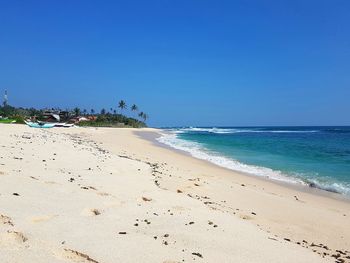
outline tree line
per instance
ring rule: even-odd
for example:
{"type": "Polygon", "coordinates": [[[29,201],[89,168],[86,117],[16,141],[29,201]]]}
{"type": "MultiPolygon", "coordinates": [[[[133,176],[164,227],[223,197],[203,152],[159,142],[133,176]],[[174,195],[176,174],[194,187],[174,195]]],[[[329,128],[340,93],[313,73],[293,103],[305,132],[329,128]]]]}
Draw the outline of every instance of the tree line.
{"type": "MultiPolygon", "coordinates": [[[[148,118],[148,114],[144,112],[139,110],[138,106],[136,104],[132,104],[130,108],[131,113],[133,114],[135,119],[138,117],[144,121],[145,123],[148,118]]],[[[97,114],[95,110],[90,108],[90,112],[86,109],[81,110],[78,106],[73,109],[75,116],[85,115],[93,115],[97,114]]],[[[125,110],[127,110],[128,106],[124,100],[120,100],[118,103],[117,107],[119,110],[121,115],[124,115],[125,110]]],[[[99,114],[102,115],[108,115],[112,114],[117,115],[117,110],[112,108],[109,109],[109,111],[104,108],[102,108],[99,114]]]]}
{"type": "Polygon", "coordinates": [[[127,104],[124,100],[120,100],[117,104],[117,109],[110,108],[109,111],[104,108],[98,114],[93,108],[89,111],[86,109],[81,110],[79,107],[69,110],[70,109],[62,110],[59,108],[43,109],[39,110],[34,108],[18,108],[8,105],[0,107],[0,116],[15,119],[21,124],[25,118],[36,116],[40,120],[45,112],[49,111],[54,112],[67,112],[70,117],[86,116],[91,115],[95,116],[94,121],[87,123],[81,123],[87,126],[91,125],[102,126],[112,126],[118,123],[123,123],[128,126],[137,127],[143,127],[147,125],[145,123],[148,118],[148,114],[144,112],[139,110],[139,108],[136,104],[132,104],[130,108],[131,113],[134,117],[127,117],[125,112],[128,108],[127,104]]]}

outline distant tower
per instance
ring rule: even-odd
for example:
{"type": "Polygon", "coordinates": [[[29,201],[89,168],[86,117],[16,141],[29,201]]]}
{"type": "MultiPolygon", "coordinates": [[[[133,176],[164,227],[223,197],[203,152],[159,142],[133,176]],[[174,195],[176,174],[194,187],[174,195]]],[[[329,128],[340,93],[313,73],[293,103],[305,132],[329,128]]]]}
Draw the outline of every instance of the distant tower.
{"type": "Polygon", "coordinates": [[[5,90],[4,98],[3,105],[4,107],[8,106],[8,99],[7,90],[5,90]]]}

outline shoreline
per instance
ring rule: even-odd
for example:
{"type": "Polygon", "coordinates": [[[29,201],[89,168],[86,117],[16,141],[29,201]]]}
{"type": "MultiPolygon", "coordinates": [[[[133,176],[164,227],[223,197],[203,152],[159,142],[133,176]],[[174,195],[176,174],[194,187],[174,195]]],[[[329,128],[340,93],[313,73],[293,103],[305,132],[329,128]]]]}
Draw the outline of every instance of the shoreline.
{"type": "Polygon", "coordinates": [[[275,184],[269,180],[244,175],[160,146],[136,134],[148,135],[157,130],[151,129],[71,128],[35,129],[20,125],[6,126],[0,124],[0,261],[5,263],[20,262],[39,263],[50,262],[54,263],[95,262],[102,263],[125,262],[173,263],[184,262],[264,262],[268,263],[319,262],[335,262],[338,258],[350,263],[350,203],[343,201],[299,191],[275,184]]]}
{"type": "MultiPolygon", "coordinates": [[[[172,179],[175,175],[182,177],[187,173],[189,177],[193,173],[200,175],[201,180],[210,180],[215,186],[211,187],[208,193],[215,195],[218,200],[226,199],[226,203],[230,202],[233,206],[237,206],[241,202],[245,203],[247,207],[251,207],[251,210],[258,210],[264,215],[264,219],[256,221],[258,227],[270,232],[273,228],[278,236],[292,236],[300,242],[309,235],[314,236],[324,236],[317,241],[315,240],[311,243],[333,243],[333,245],[350,246],[350,230],[344,230],[350,227],[350,223],[346,220],[350,213],[350,204],[347,200],[343,200],[339,194],[331,193],[317,189],[314,191],[321,194],[314,194],[312,190],[307,187],[307,191],[301,191],[292,187],[288,187],[278,184],[273,181],[250,175],[250,176],[227,169],[197,158],[178,152],[171,148],[156,146],[153,141],[143,139],[137,135],[147,154],[142,156],[137,149],[133,149],[132,145],[128,143],[128,150],[139,159],[151,159],[159,163],[163,163],[172,164],[173,168],[166,171],[172,179]],[[289,207],[285,214],[281,214],[277,211],[284,211],[286,206],[289,207]],[[332,216],[325,211],[337,210],[332,216]],[[318,221],[323,222],[320,229],[320,222],[316,226],[312,225],[318,221]],[[342,221],[335,225],[332,225],[338,220],[342,221]],[[344,234],[349,236],[344,240],[344,234]],[[297,226],[299,230],[296,230],[293,225],[297,226]],[[214,188],[219,190],[214,192],[214,188]],[[319,210],[315,215],[315,210],[319,210]],[[320,221],[320,216],[324,218],[320,221]],[[223,187],[227,189],[223,191],[223,187]],[[336,198],[329,198],[333,196],[336,198]]],[[[180,178],[178,182],[174,179],[172,184],[181,185],[188,185],[188,183],[180,178]]],[[[141,133],[155,132],[155,129],[143,129],[141,133]]],[[[192,191],[197,189],[198,187],[187,186],[192,191]]],[[[122,132],[126,134],[130,132],[134,134],[135,130],[122,132]]],[[[173,191],[177,191],[175,187],[171,185],[173,191]]],[[[167,181],[166,188],[170,187],[167,181]]],[[[121,140],[117,141],[123,145],[121,140]]],[[[248,221],[252,219],[248,216],[248,221]]],[[[103,139],[101,141],[108,142],[103,139]]]]}
{"type": "Polygon", "coordinates": [[[154,131],[145,132],[141,132],[135,131],[135,134],[141,138],[152,142],[155,146],[164,148],[184,155],[188,157],[197,159],[215,167],[231,172],[236,173],[256,179],[261,180],[266,182],[270,182],[280,186],[305,193],[308,193],[333,199],[341,201],[350,202],[350,196],[341,193],[324,189],[320,187],[313,187],[309,185],[304,181],[305,185],[297,182],[294,183],[267,177],[260,176],[249,173],[228,168],[209,161],[207,160],[195,157],[188,152],[183,150],[177,149],[166,144],[158,141],[157,138],[161,137],[163,132],[168,132],[162,129],[158,129],[154,128],[154,131]]]}

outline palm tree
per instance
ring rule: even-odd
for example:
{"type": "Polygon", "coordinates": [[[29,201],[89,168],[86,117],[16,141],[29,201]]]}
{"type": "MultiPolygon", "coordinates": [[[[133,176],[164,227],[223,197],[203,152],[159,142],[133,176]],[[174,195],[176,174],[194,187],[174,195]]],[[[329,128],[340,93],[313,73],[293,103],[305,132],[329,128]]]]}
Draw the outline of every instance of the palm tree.
{"type": "Polygon", "coordinates": [[[103,108],[101,111],[101,115],[105,115],[106,114],[106,110],[103,108]]]}
{"type": "Polygon", "coordinates": [[[77,107],[73,109],[75,116],[77,116],[81,115],[81,110],[77,107]]]}
{"type": "Polygon", "coordinates": [[[136,104],[133,104],[131,107],[131,111],[133,112],[137,112],[138,110],[138,108],[136,104]]]}
{"type": "Polygon", "coordinates": [[[148,118],[148,115],[144,113],[143,116],[144,121],[145,123],[148,118]]]}
{"type": "Polygon", "coordinates": [[[92,109],[90,111],[92,115],[96,112],[94,111],[96,110],[92,109]]]}
{"type": "Polygon", "coordinates": [[[144,120],[144,122],[148,119],[148,115],[146,113],[142,112],[141,112],[137,115],[144,120]]]}
{"type": "Polygon", "coordinates": [[[118,108],[120,108],[121,112],[121,114],[123,110],[127,108],[126,102],[124,100],[120,100],[118,104],[118,108]]]}
{"type": "Polygon", "coordinates": [[[144,114],[144,112],[141,112],[137,115],[141,118],[143,118],[144,114]]]}
{"type": "Polygon", "coordinates": [[[85,108],[83,111],[84,116],[85,115],[87,115],[87,110],[85,108]]]}
{"type": "Polygon", "coordinates": [[[37,112],[38,111],[34,108],[31,108],[27,111],[29,111],[29,115],[31,116],[35,116],[37,112]]]}

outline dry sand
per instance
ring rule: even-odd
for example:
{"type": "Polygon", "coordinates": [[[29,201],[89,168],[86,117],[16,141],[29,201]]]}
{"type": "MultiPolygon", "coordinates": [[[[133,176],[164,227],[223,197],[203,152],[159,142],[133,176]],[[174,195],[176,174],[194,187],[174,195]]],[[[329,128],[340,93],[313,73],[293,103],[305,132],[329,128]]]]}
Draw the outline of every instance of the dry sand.
{"type": "Polygon", "coordinates": [[[0,125],[0,262],[114,262],[286,262],[350,262],[350,203],[339,198],[335,195],[319,195],[280,185],[227,170],[159,146],[138,136],[140,132],[146,136],[159,131],[150,129],[136,130],[131,129],[85,128],[72,128],[34,129],[21,125],[0,125]]]}

